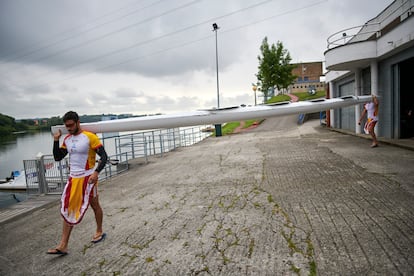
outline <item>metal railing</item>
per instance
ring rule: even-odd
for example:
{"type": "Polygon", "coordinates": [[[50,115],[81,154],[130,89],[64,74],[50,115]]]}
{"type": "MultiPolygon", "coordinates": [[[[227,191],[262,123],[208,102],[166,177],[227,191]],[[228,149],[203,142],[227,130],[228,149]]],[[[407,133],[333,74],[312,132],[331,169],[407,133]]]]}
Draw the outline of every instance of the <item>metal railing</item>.
{"type": "MultiPolygon", "coordinates": [[[[123,172],[129,169],[129,160],[140,158],[144,158],[148,163],[148,156],[158,155],[162,157],[164,153],[171,151],[179,147],[190,146],[203,140],[212,134],[203,132],[201,126],[182,129],[179,128],[147,131],[113,136],[101,139],[108,153],[109,160],[117,160],[115,165],[108,162],[99,176],[99,180],[103,180],[123,172]],[[109,154],[114,151],[116,154],[109,154]]],[[[26,190],[28,194],[61,194],[69,176],[69,161],[67,157],[56,163],[52,155],[44,155],[34,160],[23,160],[26,183],[26,190]]]]}
{"type": "Polygon", "coordinates": [[[374,23],[366,24],[357,26],[345,29],[337,32],[333,34],[327,38],[327,48],[330,49],[347,44],[348,43],[360,41],[364,41],[376,34],[378,37],[380,29],[380,23],[374,23]]]}
{"type": "MultiPolygon", "coordinates": [[[[122,154],[127,154],[127,157],[133,159],[144,157],[148,162],[148,156],[158,155],[162,155],[179,147],[183,147],[192,145],[201,141],[208,137],[211,133],[202,132],[202,127],[198,127],[186,128],[182,129],[178,128],[157,130],[135,133],[121,135],[114,137],[116,157],[122,154]]],[[[108,144],[105,140],[104,143],[108,144]]]]}
{"type": "Polygon", "coordinates": [[[23,160],[25,177],[26,181],[27,193],[32,194],[38,193],[43,194],[59,193],[62,191],[63,187],[67,180],[68,174],[68,159],[64,159],[58,162],[55,162],[52,155],[44,155],[39,158],[34,160],[23,160]]]}
{"type": "Polygon", "coordinates": [[[379,15],[365,24],[344,29],[337,32],[333,34],[327,38],[327,50],[331,49],[350,43],[359,42],[368,40],[373,39],[377,39],[383,35],[383,30],[397,18],[401,22],[413,15],[414,11],[414,0],[408,0],[401,3],[397,2],[393,3],[385,10],[379,15]]]}

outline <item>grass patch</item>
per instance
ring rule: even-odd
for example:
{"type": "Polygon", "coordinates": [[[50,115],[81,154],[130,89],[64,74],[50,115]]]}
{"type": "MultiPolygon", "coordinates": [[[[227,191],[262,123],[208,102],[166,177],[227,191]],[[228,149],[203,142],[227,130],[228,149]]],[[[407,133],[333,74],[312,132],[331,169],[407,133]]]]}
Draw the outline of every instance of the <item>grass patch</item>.
{"type": "Polygon", "coordinates": [[[256,123],[260,124],[263,120],[258,120],[254,119],[256,120],[247,120],[246,119],[245,124],[243,128],[248,128],[255,124],[256,123]]]}
{"type": "MultiPolygon", "coordinates": [[[[236,122],[229,122],[222,126],[222,133],[223,137],[225,135],[232,134],[236,128],[238,128],[240,125],[240,121],[236,122]]],[[[247,128],[251,126],[257,122],[261,124],[262,120],[258,120],[254,119],[255,120],[246,120],[244,121],[245,123],[243,127],[243,128],[247,128]]],[[[215,136],[215,132],[214,131],[212,135],[215,136]]]]}
{"type": "MultiPolygon", "coordinates": [[[[298,97],[299,99],[299,101],[305,101],[323,97],[326,97],[326,92],[324,91],[317,91],[315,95],[311,95],[307,92],[303,92],[291,93],[294,95],[298,97]]],[[[292,99],[287,95],[283,94],[279,94],[281,95],[274,96],[266,102],[268,104],[281,102],[285,101],[289,101],[292,99]]]]}
{"type": "Polygon", "coordinates": [[[233,133],[233,132],[236,128],[240,126],[240,122],[228,122],[230,123],[226,123],[223,127],[222,125],[222,135],[225,135],[233,133]]]}
{"type": "Polygon", "coordinates": [[[326,97],[326,92],[324,91],[317,91],[315,95],[311,95],[307,92],[303,92],[293,93],[291,93],[299,98],[299,101],[303,101],[310,100],[323,97],[326,97]]]}
{"type": "Polygon", "coordinates": [[[269,99],[266,103],[268,104],[272,103],[276,103],[285,101],[289,101],[292,99],[287,95],[282,94],[274,96],[273,97],[269,99]]]}

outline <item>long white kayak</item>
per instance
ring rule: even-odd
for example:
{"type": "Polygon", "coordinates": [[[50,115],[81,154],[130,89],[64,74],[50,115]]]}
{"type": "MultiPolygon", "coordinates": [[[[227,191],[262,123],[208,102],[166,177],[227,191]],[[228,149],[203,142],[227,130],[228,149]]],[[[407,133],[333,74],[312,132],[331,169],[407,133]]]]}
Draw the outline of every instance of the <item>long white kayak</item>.
{"type": "MultiPolygon", "coordinates": [[[[168,128],[214,124],[221,124],[229,122],[253,119],[260,119],[272,117],[315,112],[351,106],[371,101],[371,96],[345,96],[340,98],[324,99],[318,99],[309,101],[291,102],[282,102],[268,105],[248,106],[245,107],[239,106],[217,109],[193,111],[193,112],[178,113],[166,115],[159,115],[129,118],[114,120],[102,121],[91,123],[80,123],[83,129],[96,133],[116,132],[168,128]]],[[[60,129],[64,133],[68,133],[64,125],[51,126],[52,134],[60,129]]]]}

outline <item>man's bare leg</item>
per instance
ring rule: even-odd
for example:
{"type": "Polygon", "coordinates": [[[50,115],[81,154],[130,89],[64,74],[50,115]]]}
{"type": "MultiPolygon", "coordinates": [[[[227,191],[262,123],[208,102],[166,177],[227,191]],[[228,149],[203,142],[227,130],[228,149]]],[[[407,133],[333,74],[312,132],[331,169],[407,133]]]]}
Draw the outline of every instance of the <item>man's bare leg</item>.
{"type": "Polygon", "coordinates": [[[103,232],[103,226],[102,228],[103,222],[103,211],[100,205],[98,195],[96,195],[96,197],[91,198],[90,203],[95,215],[96,225],[96,232],[94,236],[93,235],[93,240],[97,239],[102,236],[103,232]]]}
{"type": "Polygon", "coordinates": [[[61,240],[58,246],[54,248],[49,249],[48,252],[49,253],[53,253],[57,251],[58,250],[62,252],[67,252],[68,244],[71,232],[73,228],[73,226],[69,224],[65,221],[63,221],[63,226],[61,240]]]}

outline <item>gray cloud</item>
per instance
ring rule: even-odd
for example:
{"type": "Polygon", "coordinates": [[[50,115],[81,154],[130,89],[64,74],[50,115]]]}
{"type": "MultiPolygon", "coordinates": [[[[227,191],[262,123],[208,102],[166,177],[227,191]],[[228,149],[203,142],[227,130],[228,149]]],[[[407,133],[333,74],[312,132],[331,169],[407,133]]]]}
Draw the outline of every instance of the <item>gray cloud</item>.
{"type": "Polygon", "coordinates": [[[5,100],[0,103],[0,112],[18,118],[60,115],[67,109],[75,109],[83,113],[131,113],[172,112],[214,107],[217,102],[215,91],[216,83],[215,37],[211,24],[215,22],[220,26],[218,33],[220,84],[223,88],[222,103],[227,105],[252,104],[251,87],[257,68],[257,57],[262,40],[266,35],[271,43],[282,41],[291,54],[294,62],[323,60],[327,37],[337,31],[365,23],[393,1],[388,0],[346,1],[287,1],[240,0],[218,1],[167,0],[125,1],[95,0],[47,0],[37,1],[15,0],[1,0],[0,5],[0,97],[5,100]]]}

